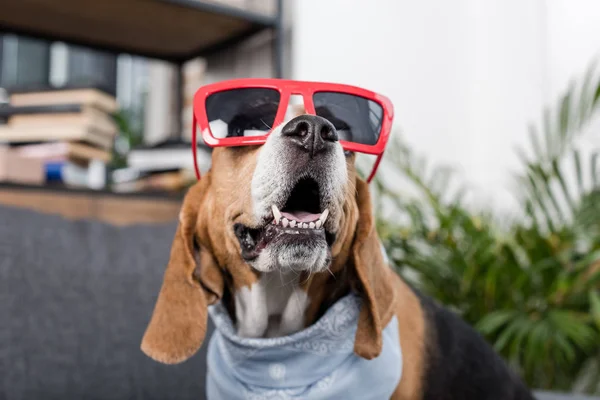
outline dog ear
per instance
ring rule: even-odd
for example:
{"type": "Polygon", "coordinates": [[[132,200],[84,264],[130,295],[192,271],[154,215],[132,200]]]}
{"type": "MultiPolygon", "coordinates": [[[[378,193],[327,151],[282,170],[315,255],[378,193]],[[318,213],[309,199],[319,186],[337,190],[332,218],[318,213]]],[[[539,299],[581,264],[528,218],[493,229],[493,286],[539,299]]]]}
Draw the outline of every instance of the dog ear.
{"type": "Polygon", "coordinates": [[[224,283],[222,275],[210,252],[201,245],[197,249],[195,241],[198,227],[204,225],[198,218],[198,212],[201,208],[210,184],[210,176],[204,176],[199,182],[190,188],[184,199],[179,219],[179,223],[172,245],[169,261],[164,275],[163,282],[151,319],[142,340],[141,349],[147,355],[157,361],[169,364],[179,363],[188,359],[201,347],[206,333],[207,317],[207,306],[217,301],[222,295],[224,283]]]}
{"type": "Polygon", "coordinates": [[[357,178],[357,201],[359,213],[358,223],[352,248],[351,260],[360,286],[356,290],[361,294],[363,301],[359,316],[354,348],[354,352],[362,358],[369,359],[377,357],[381,352],[383,343],[382,332],[386,325],[392,317],[395,294],[392,284],[393,272],[386,264],[383,257],[380,241],[376,232],[369,191],[367,183],[357,178]]]}

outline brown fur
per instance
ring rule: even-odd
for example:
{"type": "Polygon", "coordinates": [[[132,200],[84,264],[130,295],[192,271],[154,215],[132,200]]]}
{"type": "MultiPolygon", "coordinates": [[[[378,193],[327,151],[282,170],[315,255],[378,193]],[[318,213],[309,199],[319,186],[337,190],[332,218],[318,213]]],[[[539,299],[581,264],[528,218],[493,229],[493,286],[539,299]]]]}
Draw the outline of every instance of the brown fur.
{"type": "MultiPolygon", "coordinates": [[[[198,211],[197,206],[202,203],[210,183],[208,179],[194,186],[187,195],[180,214],[180,222],[174,238],[169,262],[165,273],[163,282],[151,321],[143,338],[141,347],[143,351],[153,359],[166,363],[174,363],[183,361],[191,356],[200,348],[205,336],[207,319],[206,308],[208,304],[207,297],[214,301],[213,296],[204,289],[202,282],[193,278],[196,265],[194,253],[194,237],[197,230],[196,224],[198,211]]],[[[207,271],[203,275],[208,275],[210,270],[216,267],[209,262],[202,267],[207,271]]],[[[218,287],[219,281],[215,281],[210,284],[214,289],[218,287]]]]}
{"type": "MultiPolygon", "coordinates": [[[[257,281],[258,275],[241,258],[239,244],[232,230],[234,223],[252,224],[250,186],[258,152],[256,147],[238,148],[218,148],[213,151],[212,170],[190,189],[184,200],[180,220],[163,283],[152,318],[142,341],[142,350],[153,359],[167,363],[181,362],[193,355],[201,345],[205,335],[207,318],[207,306],[223,298],[225,291],[234,291],[257,281]],[[199,267],[197,270],[194,248],[194,238],[199,246],[199,267]]],[[[352,289],[360,293],[364,301],[359,317],[354,349],[356,354],[367,359],[377,358],[382,348],[382,331],[395,315],[398,319],[404,362],[402,378],[393,398],[412,400],[421,398],[423,368],[425,323],[419,302],[415,295],[385,263],[382,255],[373,217],[368,185],[355,174],[354,157],[348,157],[348,181],[343,214],[336,240],[332,247],[333,263],[329,272],[319,273],[304,280],[303,287],[309,294],[310,304],[304,318],[307,325],[313,323],[334,302],[352,289]]]]}
{"type": "Polygon", "coordinates": [[[391,399],[398,400],[417,400],[422,398],[423,394],[423,380],[426,364],[425,356],[426,352],[426,330],[425,317],[419,300],[414,293],[398,276],[394,276],[393,280],[395,284],[393,289],[397,294],[397,298],[393,308],[399,324],[400,340],[403,358],[403,368],[402,377],[399,385],[391,399]]]}

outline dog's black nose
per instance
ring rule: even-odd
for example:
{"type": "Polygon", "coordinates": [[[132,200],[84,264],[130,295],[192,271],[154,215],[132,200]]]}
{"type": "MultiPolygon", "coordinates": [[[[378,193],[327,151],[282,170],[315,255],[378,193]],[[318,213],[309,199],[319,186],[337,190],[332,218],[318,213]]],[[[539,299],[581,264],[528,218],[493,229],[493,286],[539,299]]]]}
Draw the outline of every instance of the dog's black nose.
{"type": "Polygon", "coordinates": [[[333,147],[333,143],[338,141],[338,136],[335,128],[331,122],[324,118],[314,115],[301,115],[289,121],[282,129],[282,136],[287,138],[293,143],[303,150],[314,156],[333,147]]]}

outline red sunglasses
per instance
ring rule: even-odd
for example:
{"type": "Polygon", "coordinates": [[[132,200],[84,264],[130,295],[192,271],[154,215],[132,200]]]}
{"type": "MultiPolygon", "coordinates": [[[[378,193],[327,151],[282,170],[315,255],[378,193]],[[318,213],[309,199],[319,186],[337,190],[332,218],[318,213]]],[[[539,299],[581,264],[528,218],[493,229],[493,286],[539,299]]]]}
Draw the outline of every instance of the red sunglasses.
{"type": "Polygon", "coordinates": [[[194,164],[197,178],[201,179],[197,161],[197,142],[196,129],[199,124],[205,144],[211,147],[261,145],[265,143],[272,130],[284,122],[292,94],[302,96],[305,113],[320,116],[330,121],[336,129],[342,146],[345,151],[365,153],[377,156],[375,163],[367,181],[372,181],[381,160],[390,134],[393,117],[393,107],[389,99],[382,95],[357,87],[339,84],[275,79],[239,79],[225,81],[204,86],[197,90],[193,103],[193,128],[192,135],[194,164]]]}

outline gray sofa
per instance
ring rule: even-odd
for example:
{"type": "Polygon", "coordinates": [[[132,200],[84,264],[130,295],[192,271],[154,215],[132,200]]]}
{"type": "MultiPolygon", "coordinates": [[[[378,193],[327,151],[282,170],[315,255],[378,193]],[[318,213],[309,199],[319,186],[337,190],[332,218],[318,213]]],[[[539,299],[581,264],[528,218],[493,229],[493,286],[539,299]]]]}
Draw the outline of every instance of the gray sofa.
{"type": "MultiPolygon", "coordinates": [[[[139,350],[140,340],[150,316],[162,279],[175,229],[176,223],[117,227],[94,221],[70,221],[57,216],[41,214],[31,211],[0,206],[0,400],[57,399],[204,399],[205,365],[205,347],[191,360],[176,366],[165,366],[151,360],[139,350]]],[[[551,400],[566,399],[548,394],[538,398],[551,400]]]]}
{"type": "Polygon", "coordinates": [[[12,400],[37,399],[199,399],[204,398],[205,356],[202,352],[185,363],[175,366],[165,366],[151,360],[139,350],[139,344],[159,290],[176,224],[117,227],[93,221],[69,221],[60,217],[0,206],[0,399],[12,400]]]}

